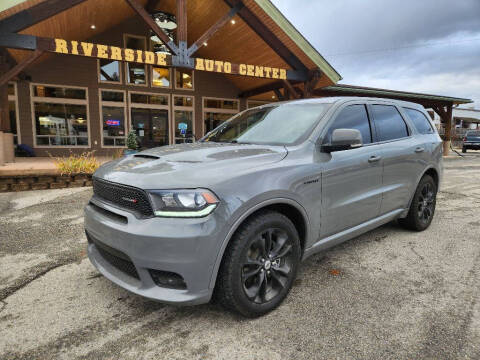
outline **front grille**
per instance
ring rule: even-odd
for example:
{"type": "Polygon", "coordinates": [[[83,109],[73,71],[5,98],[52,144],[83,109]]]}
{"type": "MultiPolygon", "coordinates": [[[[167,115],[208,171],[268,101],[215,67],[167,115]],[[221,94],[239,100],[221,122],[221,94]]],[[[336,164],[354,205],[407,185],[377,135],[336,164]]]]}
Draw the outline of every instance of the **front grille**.
{"type": "Polygon", "coordinates": [[[107,245],[99,241],[91,236],[87,232],[87,238],[89,242],[95,244],[96,248],[102,257],[111,265],[129,276],[134,278],[140,280],[140,278],[134,265],[127,255],[122,252],[107,245]]]}
{"type": "Polygon", "coordinates": [[[133,211],[144,217],[153,216],[153,211],[149,201],[148,196],[143,190],[134,187],[118,184],[103,180],[93,178],[93,190],[95,195],[100,198],[121,208],[133,211]]]}

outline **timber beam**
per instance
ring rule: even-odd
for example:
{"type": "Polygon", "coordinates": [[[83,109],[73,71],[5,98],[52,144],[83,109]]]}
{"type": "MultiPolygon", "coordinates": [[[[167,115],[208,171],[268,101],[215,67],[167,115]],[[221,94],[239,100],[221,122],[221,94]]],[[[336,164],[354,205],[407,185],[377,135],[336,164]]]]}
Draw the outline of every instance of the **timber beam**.
{"type": "Polygon", "coordinates": [[[174,55],[179,53],[178,47],[176,45],[157,24],[155,21],[140,3],[136,0],[125,0],[130,6],[143,20],[161,40],[174,55]]]}
{"type": "MultiPolygon", "coordinates": [[[[308,69],[298,57],[280,40],[273,33],[248,7],[244,6],[238,11],[238,14],[265,42],[269,46],[293,69],[302,73],[306,79],[308,74],[308,69]]],[[[230,7],[234,7],[243,2],[240,0],[224,0],[230,7]]]]}
{"type": "Polygon", "coordinates": [[[35,50],[30,57],[19,63],[15,66],[0,76],[0,87],[5,85],[12,79],[19,74],[29,65],[43,54],[43,51],[39,50],[35,50]]]}
{"type": "Polygon", "coordinates": [[[32,26],[57,14],[73,7],[87,0],[46,0],[27,9],[21,11],[0,21],[0,33],[16,33],[32,26]]]}
{"type": "Polygon", "coordinates": [[[228,12],[213,25],[201,36],[199,38],[196,42],[189,47],[188,52],[189,57],[194,53],[205,43],[219,30],[231,19],[237,14],[240,9],[244,7],[244,4],[240,2],[237,4],[228,12]]]}

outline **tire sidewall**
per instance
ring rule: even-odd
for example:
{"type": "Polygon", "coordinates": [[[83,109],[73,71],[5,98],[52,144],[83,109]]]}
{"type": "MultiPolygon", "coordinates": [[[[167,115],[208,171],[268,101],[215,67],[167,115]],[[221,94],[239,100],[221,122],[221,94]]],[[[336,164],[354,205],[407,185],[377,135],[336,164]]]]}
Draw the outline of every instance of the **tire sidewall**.
{"type": "Polygon", "coordinates": [[[411,209],[413,217],[415,222],[416,227],[420,230],[424,230],[428,228],[433,220],[434,214],[435,214],[436,204],[437,187],[435,182],[431,176],[428,175],[423,177],[418,186],[413,200],[411,209]],[[418,215],[418,210],[419,198],[422,190],[425,184],[429,183],[432,187],[434,192],[433,206],[432,210],[432,214],[428,222],[425,222],[420,219],[418,215]]]}

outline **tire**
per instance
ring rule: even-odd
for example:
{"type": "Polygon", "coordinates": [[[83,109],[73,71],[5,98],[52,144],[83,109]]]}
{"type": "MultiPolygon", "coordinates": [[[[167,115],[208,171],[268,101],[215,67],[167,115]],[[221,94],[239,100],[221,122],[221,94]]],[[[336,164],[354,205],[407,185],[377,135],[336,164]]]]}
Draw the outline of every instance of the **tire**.
{"type": "Polygon", "coordinates": [[[251,318],[261,316],[277,308],[287,295],[295,278],[301,257],[301,248],[298,233],[294,225],[285,215],[272,211],[263,211],[250,218],[237,230],[225,252],[219,272],[216,287],[216,300],[229,309],[251,318]],[[270,249],[265,251],[265,244],[270,249]]]}
{"type": "Polygon", "coordinates": [[[462,153],[466,153],[467,152],[467,148],[466,147],[462,147],[462,153]]]}
{"type": "Polygon", "coordinates": [[[403,219],[399,219],[399,223],[405,228],[416,231],[422,231],[428,228],[430,225],[434,216],[436,203],[437,187],[432,177],[426,174],[420,181],[413,198],[407,217],[403,219]]]}

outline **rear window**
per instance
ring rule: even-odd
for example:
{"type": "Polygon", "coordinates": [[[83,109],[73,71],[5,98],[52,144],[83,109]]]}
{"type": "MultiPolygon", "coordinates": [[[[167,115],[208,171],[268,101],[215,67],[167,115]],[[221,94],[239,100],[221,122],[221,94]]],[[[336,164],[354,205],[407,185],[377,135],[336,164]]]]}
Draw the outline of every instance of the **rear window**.
{"type": "Polygon", "coordinates": [[[420,134],[430,134],[434,132],[434,131],[429,120],[428,119],[425,115],[425,114],[420,111],[412,109],[406,108],[404,108],[404,109],[408,116],[412,121],[415,127],[420,134]]]}
{"type": "Polygon", "coordinates": [[[395,106],[389,105],[373,105],[372,108],[375,125],[376,129],[377,129],[379,141],[385,141],[407,137],[409,135],[407,126],[405,122],[395,106]]]}
{"type": "Polygon", "coordinates": [[[468,131],[466,134],[467,137],[480,137],[480,131],[468,131]]]}

